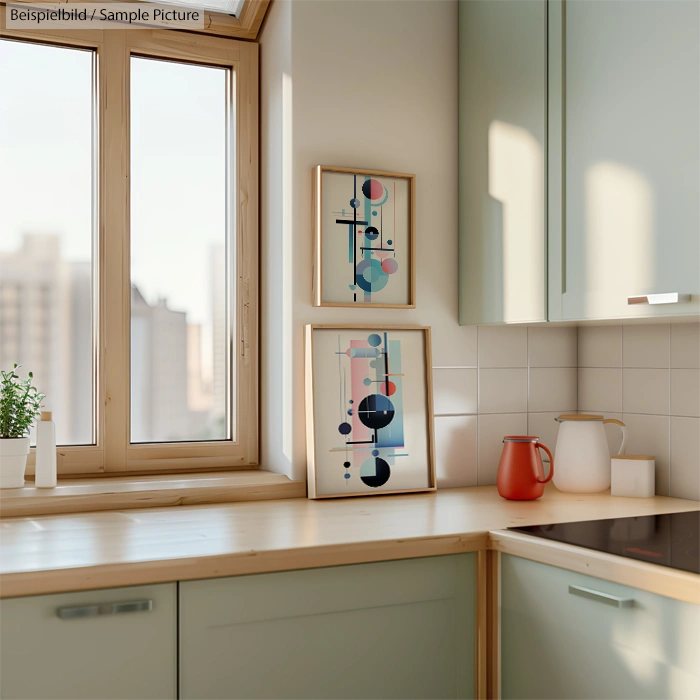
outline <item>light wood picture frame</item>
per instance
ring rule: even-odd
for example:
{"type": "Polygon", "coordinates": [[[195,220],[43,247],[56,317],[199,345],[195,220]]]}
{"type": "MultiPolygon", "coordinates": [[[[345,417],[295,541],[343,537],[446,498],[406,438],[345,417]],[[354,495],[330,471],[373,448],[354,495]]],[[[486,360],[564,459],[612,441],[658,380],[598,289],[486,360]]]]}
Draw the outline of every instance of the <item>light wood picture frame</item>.
{"type": "Polygon", "coordinates": [[[436,489],[434,450],[430,328],[422,326],[306,325],[306,407],[308,495],[312,499],[431,491],[436,489]]]}
{"type": "Polygon", "coordinates": [[[319,165],[313,169],[314,217],[315,251],[314,255],[313,306],[380,308],[415,308],[415,175],[395,172],[319,165]]]}

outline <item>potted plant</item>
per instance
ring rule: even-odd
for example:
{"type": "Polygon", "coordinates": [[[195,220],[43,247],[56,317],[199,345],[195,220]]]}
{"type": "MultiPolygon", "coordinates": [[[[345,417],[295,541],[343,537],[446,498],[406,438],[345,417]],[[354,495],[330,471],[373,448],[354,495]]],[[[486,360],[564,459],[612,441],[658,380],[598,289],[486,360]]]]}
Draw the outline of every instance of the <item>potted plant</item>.
{"type": "Polygon", "coordinates": [[[2,378],[0,382],[0,488],[18,488],[23,487],[27,459],[30,449],[29,431],[39,413],[44,396],[32,385],[33,375],[30,371],[26,380],[21,380],[16,372],[20,365],[14,364],[13,370],[0,372],[2,378]]]}

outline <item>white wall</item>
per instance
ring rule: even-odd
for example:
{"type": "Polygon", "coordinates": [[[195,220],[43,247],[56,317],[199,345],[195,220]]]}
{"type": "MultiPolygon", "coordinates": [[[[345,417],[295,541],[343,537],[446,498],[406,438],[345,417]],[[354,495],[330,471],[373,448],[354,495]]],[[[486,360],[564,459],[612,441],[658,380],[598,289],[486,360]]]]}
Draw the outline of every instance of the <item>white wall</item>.
{"type": "Polygon", "coordinates": [[[300,479],[305,477],[304,353],[303,328],[306,323],[426,324],[433,328],[433,358],[435,366],[476,367],[476,328],[457,325],[457,4],[455,0],[415,0],[407,3],[388,0],[275,0],[261,38],[262,151],[263,155],[262,206],[262,302],[263,324],[262,383],[262,466],[300,479]],[[312,308],[312,269],[311,170],[317,164],[342,165],[415,173],[417,177],[416,224],[417,308],[413,311],[312,308]],[[285,74],[291,113],[284,111],[285,74]]]}

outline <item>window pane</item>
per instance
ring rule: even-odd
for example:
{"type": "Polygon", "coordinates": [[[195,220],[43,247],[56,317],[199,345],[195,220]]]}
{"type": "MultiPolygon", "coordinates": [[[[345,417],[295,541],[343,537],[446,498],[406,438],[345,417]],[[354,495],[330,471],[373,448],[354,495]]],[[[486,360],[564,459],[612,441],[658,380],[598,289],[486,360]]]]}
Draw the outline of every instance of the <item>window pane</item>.
{"type": "Polygon", "coordinates": [[[0,365],[7,370],[16,362],[22,365],[21,375],[33,370],[36,386],[47,395],[45,406],[53,411],[59,444],[93,444],[93,317],[92,270],[94,161],[93,156],[93,52],[1,39],[0,44],[0,365]]]}
{"type": "Polygon", "coordinates": [[[227,289],[227,188],[230,73],[227,69],[132,57],[131,66],[131,442],[163,442],[230,439],[229,400],[229,309],[227,289]]]}

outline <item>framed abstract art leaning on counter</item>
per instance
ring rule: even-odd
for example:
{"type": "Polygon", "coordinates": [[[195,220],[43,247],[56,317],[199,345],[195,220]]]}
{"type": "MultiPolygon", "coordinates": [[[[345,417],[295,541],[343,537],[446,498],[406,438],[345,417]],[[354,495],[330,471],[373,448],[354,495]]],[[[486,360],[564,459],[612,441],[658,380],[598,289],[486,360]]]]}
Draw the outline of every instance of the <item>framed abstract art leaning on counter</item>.
{"type": "Polygon", "coordinates": [[[414,234],[415,175],[327,166],[317,166],[314,170],[314,219],[315,237],[314,280],[314,305],[343,307],[415,308],[414,234]]]}
{"type": "Polygon", "coordinates": [[[308,484],[309,498],[322,498],[434,490],[436,486],[434,463],[431,373],[430,328],[406,326],[345,326],[307,325],[306,330],[306,405],[308,484]]]}

